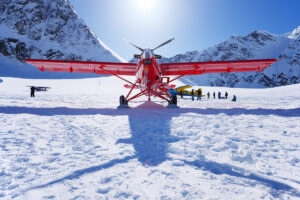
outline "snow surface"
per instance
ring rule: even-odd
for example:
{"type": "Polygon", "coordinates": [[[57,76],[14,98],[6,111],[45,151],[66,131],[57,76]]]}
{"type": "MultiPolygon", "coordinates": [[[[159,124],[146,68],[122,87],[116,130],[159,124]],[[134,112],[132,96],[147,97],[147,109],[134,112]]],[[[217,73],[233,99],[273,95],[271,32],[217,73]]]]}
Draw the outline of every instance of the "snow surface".
{"type": "MultiPolygon", "coordinates": [[[[165,108],[166,103],[154,97],[152,102],[145,102],[146,97],[130,102],[130,109],[117,109],[120,94],[125,94],[129,90],[122,87],[124,83],[114,77],[107,77],[76,80],[42,80],[7,78],[0,78],[4,81],[0,85],[0,199],[155,199],[300,199],[300,84],[266,89],[250,89],[203,87],[204,93],[218,91],[229,93],[229,99],[204,99],[192,102],[190,98],[178,99],[179,108],[165,108]],[[29,85],[52,87],[48,92],[37,92],[35,98],[29,98],[29,85]],[[230,101],[234,93],[237,97],[237,102],[230,101]]],[[[178,86],[183,83],[177,81],[178,86]]]]}

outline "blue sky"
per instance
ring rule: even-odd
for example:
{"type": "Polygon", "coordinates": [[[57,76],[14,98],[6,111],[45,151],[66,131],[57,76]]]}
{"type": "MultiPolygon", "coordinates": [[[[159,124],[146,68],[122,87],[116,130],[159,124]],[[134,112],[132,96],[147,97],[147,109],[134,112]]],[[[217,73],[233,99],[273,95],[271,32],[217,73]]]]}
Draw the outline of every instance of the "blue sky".
{"type": "Polygon", "coordinates": [[[127,39],[139,46],[152,48],[173,37],[176,39],[171,43],[155,52],[167,57],[193,50],[200,50],[214,45],[228,38],[233,34],[241,35],[245,35],[255,30],[265,30],[277,34],[283,34],[292,30],[300,25],[300,0],[83,0],[69,0],[77,12],[86,23],[106,45],[122,57],[128,60],[138,51],[126,43],[123,39],[127,39]]]}

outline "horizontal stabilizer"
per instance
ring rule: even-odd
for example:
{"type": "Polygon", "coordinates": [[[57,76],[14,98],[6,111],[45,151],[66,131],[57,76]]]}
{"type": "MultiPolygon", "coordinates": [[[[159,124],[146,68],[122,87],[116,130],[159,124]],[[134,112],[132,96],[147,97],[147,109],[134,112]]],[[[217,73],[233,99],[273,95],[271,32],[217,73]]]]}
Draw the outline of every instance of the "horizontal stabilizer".
{"type": "Polygon", "coordinates": [[[166,85],[162,86],[159,88],[160,90],[169,89],[173,89],[177,86],[175,85],[171,84],[173,85],[166,85]]]}
{"type": "MultiPolygon", "coordinates": [[[[133,85],[125,84],[124,83],[124,87],[130,89],[134,86],[133,85]]],[[[132,89],[138,89],[138,86],[136,84],[135,87],[132,89]]]]}

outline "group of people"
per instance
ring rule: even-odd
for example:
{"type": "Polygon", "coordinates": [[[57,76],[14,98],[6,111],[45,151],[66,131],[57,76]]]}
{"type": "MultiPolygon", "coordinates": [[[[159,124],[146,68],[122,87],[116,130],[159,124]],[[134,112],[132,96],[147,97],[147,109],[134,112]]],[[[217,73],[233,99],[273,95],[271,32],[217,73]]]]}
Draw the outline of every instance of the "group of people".
{"type": "MultiPolygon", "coordinates": [[[[221,99],[221,92],[219,91],[217,95],[218,95],[218,99],[221,99]]],[[[226,100],[228,98],[228,94],[226,90],[225,95],[226,100]]],[[[215,91],[214,93],[213,91],[213,97],[215,100],[216,95],[215,91]]],[[[210,97],[210,92],[208,92],[207,94],[208,100],[210,97]]]]}
{"type": "MultiPolygon", "coordinates": [[[[203,90],[199,89],[196,91],[198,92],[197,96],[197,100],[201,100],[202,95],[202,91],[203,90]]],[[[191,92],[192,100],[193,102],[194,100],[195,92],[193,88],[191,92]]],[[[220,90],[217,94],[218,98],[219,99],[223,98],[221,97],[221,93],[220,90]]],[[[182,99],[183,97],[183,91],[181,90],[179,94],[181,97],[182,99]]],[[[228,97],[228,93],[226,90],[225,95],[225,99],[229,98],[228,97]]],[[[236,101],[236,97],[234,94],[233,97],[232,101],[236,101]]],[[[215,100],[216,96],[216,94],[214,91],[213,93],[213,97],[215,100]]],[[[210,96],[210,92],[207,93],[207,97],[209,100],[210,96]]]]}
{"type": "MultiPolygon", "coordinates": [[[[219,91],[217,95],[218,95],[218,99],[219,99],[223,98],[221,96],[221,92],[219,91]]],[[[229,98],[228,97],[228,93],[226,90],[225,95],[225,99],[229,98]]],[[[236,101],[236,97],[234,94],[233,97],[232,101],[236,101]]],[[[216,96],[216,94],[214,91],[213,93],[213,97],[215,100],[216,96]]],[[[207,93],[207,97],[209,100],[210,96],[210,92],[207,93]]]]}
{"type": "MultiPolygon", "coordinates": [[[[202,91],[203,90],[199,89],[196,91],[198,92],[197,95],[197,100],[201,100],[202,92],[202,91]]],[[[192,99],[193,102],[194,100],[195,93],[193,89],[192,89],[191,93],[192,99]]],[[[179,94],[181,97],[182,98],[183,98],[183,94],[184,96],[182,89],[179,93],[179,94]]]]}

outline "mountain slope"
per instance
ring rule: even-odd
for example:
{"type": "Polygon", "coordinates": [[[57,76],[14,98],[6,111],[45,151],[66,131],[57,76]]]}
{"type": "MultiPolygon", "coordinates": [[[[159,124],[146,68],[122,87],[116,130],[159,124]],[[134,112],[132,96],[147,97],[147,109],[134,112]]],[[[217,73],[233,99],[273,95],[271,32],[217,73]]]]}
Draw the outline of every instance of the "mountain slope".
{"type": "Polygon", "coordinates": [[[300,82],[300,26],[289,34],[283,35],[276,35],[263,31],[255,31],[245,36],[241,36],[233,35],[228,39],[212,47],[199,51],[193,51],[183,54],[179,54],[173,57],[161,59],[161,62],[188,62],[224,60],[241,60],[252,59],[275,58],[279,59],[279,61],[265,70],[261,73],[255,72],[229,73],[213,74],[206,74],[199,76],[187,76],[186,78],[199,85],[221,86],[236,87],[271,87],[292,84],[300,82]]]}
{"type": "MultiPolygon", "coordinates": [[[[0,6],[0,64],[1,62],[0,72],[1,76],[23,76],[26,74],[30,76],[52,76],[52,73],[40,73],[30,65],[24,64],[24,60],[28,58],[45,59],[85,60],[92,60],[118,62],[123,61],[120,57],[113,52],[100,41],[96,36],[86,25],[83,20],[79,17],[73,9],[68,0],[58,0],[54,1],[40,0],[2,0],[0,6]]],[[[60,76],[64,77],[65,74],[58,74],[53,77],[60,76]]]]}

